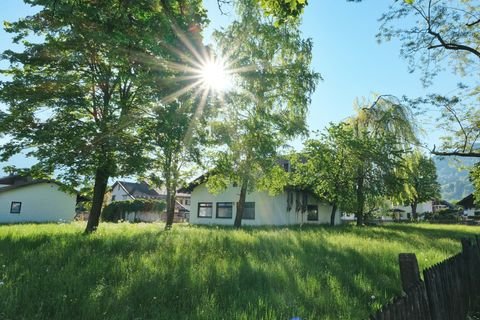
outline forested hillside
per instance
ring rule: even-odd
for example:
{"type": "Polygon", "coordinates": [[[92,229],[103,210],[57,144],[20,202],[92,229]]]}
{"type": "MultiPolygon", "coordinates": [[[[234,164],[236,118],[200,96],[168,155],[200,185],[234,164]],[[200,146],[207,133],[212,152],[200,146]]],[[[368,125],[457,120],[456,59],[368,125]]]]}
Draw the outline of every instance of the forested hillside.
{"type": "Polygon", "coordinates": [[[434,161],[436,165],[437,169],[438,181],[441,186],[441,192],[442,198],[448,201],[459,200],[471,193],[473,191],[473,187],[469,180],[469,170],[478,160],[474,158],[446,157],[434,157],[434,161]]]}

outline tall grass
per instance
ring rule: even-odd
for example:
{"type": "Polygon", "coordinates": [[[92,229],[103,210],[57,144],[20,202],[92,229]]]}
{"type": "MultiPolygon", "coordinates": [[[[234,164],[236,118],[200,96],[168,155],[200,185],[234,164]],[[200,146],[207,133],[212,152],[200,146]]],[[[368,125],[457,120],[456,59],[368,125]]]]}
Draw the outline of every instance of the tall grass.
{"type": "Polygon", "coordinates": [[[400,284],[397,259],[400,252],[415,252],[422,269],[455,254],[460,250],[459,237],[476,235],[480,229],[459,226],[407,225],[361,228],[351,227],[263,228],[238,230],[210,227],[175,226],[173,230],[165,232],[160,224],[102,224],[97,233],[87,236],[82,234],[83,224],[76,223],[61,225],[22,225],[0,226],[0,319],[290,319],[297,316],[303,319],[363,319],[392,297],[400,293],[400,284]]]}

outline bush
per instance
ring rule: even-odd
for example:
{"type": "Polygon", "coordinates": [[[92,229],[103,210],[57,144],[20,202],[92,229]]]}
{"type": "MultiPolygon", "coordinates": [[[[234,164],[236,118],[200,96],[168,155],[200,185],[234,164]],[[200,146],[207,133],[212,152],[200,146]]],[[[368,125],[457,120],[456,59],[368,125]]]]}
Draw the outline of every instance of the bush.
{"type": "Polygon", "coordinates": [[[166,204],[164,200],[141,199],[134,199],[136,200],[118,201],[114,201],[105,207],[102,212],[101,217],[103,221],[114,222],[124,219],[126,214],[132,212],[156,212],[159,214],[166,208],[166,204]]]}

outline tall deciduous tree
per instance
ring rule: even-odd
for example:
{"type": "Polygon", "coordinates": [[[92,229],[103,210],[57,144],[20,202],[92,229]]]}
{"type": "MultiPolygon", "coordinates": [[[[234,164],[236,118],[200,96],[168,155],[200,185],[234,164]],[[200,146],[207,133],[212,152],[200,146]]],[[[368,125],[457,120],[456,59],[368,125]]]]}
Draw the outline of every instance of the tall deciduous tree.
{"type": "Polygon", "coordinates": [[[334,226],[337,209],[344,211],[350,211],[354,192],[354,182],[352,178],[354,174],[354,168],[355,160],[352,153],[354,145],[354,138],[351,126],[345,123],[341,123],[337,125],[332,124],[327,128],[326,132],[320,135],[318,139],[310,139],[306,141],[302,153],[292,155],[293,178],[294,184],[312,190],[316,196],[329,202],[332,206],[330,224],[334,226]]]}
{"type": "Polygon", "coordinates": [[[402,168],[398,171],[400,174],[397,178],[404,181],[402,191],[395,196],[397,202],[410,205],[412,212],[412,217],[414,220],[418,220],[417,207],[419,203],[432,200],[439,197],[440,191],[440,186],[437,180],[436,168],[433,160],[427,157],[418,151],[414,151],[404,157],[402,168]]]}
{"type": "Polygon", "coordinates": [[[150,157],[149,165],[150,180],[158,187],[166,189],[167,198],[166,200],[167,208],[166,206],[167,217],[165,229],[170,229],[173,223],[176,199],[176,191],[189,175],[189,168],[200,162],[200,148],[203,135],[200,129],[205,125],[205,108],[202,113],[203,117],[196,117],[197,109],[199,105],[197,99],[193,98],[186,98],[165,104],[161,104],[154,108],[150,117],[144,120],[144,125],[141,130],[142,135],[147,145],[150,157]]]}
{"type": "Polygon", "coordinates": [[[234,225],[240,228],[247,192],[260,188],[282,190],[281,179],[283,169],[277,165],[278,150],[288,139],[306,131],[305,119],[309,101],[319,75],[310,69],[312,42],[307,39],[302,39],[297,24],[292,23],[277,27],[268,19],[264,17],[262,11],[255,5],[255,1],[245,0],[237,4],[240,18],[223,31],[215,34],[216,39],[222,49],[223,53],[231,62],[231,69],[249,70],[235,77],[232,92],[224,96],[224,103],[219,120],[212,125],[212,131],[217,143],[221,145],[215,155],[216,174],[210,177],[208,184],[210,189],[221,190],[231,183],[239,184],[240,192],[234,225]],[[267,185],[264,178],[273,175],[280,179],[266,179],[270,181],[276,181],[275,185],[267,185]]]}
{"type": "Polygon", "coordinates": [[[5,51],[1,58],[10,60],[10,67],[2,72],[10,79],[2,82],[0,88],[0,100],[9,107],[2,115],[1,131],[12,136],[12,140],[4,144],[1,149],[3,160],[20,151],[25,149],[49,170],[59,169],[62,177],[73,183],[84,175],[95,179],[92,208],[85,232],[91,232],[97,229],[104,194],[109,177],[132,174],[142,170],[144,147],[137,133],[137,126],[155,96],[169,94],[170,85],[164,79],[172,74],[165,70],[164,60],[177,59],[165,46],[179,43],[176,30],[181,30],[188,36],[190,29],[194,34],[205,18],[201,1],[175,1],[153,0],[127,1],[116,0],[94,1],[64,1],[28,0],[29,4],[41,6],[41,10],[36,14],[6,25],[6,31],[16,34],[15,41],[23,44],[25,48],[22,52],[5,51]]]}

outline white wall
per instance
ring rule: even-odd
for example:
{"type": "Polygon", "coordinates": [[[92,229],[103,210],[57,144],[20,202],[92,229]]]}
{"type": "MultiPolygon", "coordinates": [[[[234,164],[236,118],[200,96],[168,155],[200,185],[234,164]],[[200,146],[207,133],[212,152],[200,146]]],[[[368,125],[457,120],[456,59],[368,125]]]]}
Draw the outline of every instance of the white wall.
{"type": "Polygon", "coordinates": [[[112,198],[110,200],[114,199],[113,198],[114,195],[115,197],[115,201],[132,200],[134,199],[128,195],[128,194],[123,188],[120,184],[117,183],[113,189],[111,193],[112,198]]]}
{"type": "Polygon", "coordinates": [[[135,220],[142,222],[151,222],[160,221],[161,217],[159,213],[157,212],[132,212],[126,214],[126,220],[130,222],[135,222],[135,220]]]}
{"type": "MultiPolygon", "coordinates": [[[[331,206],[323,203],[311,196],[308,197],[308,204],[318,205],[319,217],[318,221],[307,221],[307,214],[295,213],[295,198],[290,212],[287,211],[287,193],[285,192],[276,196],[270,196],[267,192],[258,192],[248,193],[246,197],[246,202],[255,202],[255,220],[246,219],[242,220],[242,225],[287,225],[304,223],[321,224],[326,224],[330,223],[331,206]]],[[[218,195],[210,194],[204,183],[196,187],[191,194],[191,200],[190,223],[195,224],[204,224],[233,225],[236,213],[236,203],[238,202],[240,191],[240,187],[230,187],[222,193],[218,195]],[[216,202],[234,202],[233,209],[232,218],[216,218],[216,202]],[[204,218],[198,217],[198,202],[212,202],[212,218],[204,218]]],[[[337,211],[336,220],[336,224],[340,224],[340,212],[337,211]]]]}
{"type": "Polygon", "coordinates": [[[60,191],[58,185],[53,183],[41,183],[17,188],[2,192],[0,192],[0,223],[31,222],[43,222],[65,220],[69,221],[73,220],[75,213],[76,195],[60,191]],[[12,201],[21,202],[21,210],[19,214],[12,214],[10,211],[12,201]]]}
{"type": "MultiPolygon", "coordinates": [[[[417,206],[417,214],[422,214],[428,212],[433,212],[433,201],[426,201],[428,202],[419,203],[417,206]]],[[[404,210],[404,212],[401,212],[400,215],[402,219],[407,219],[408,217],[408,213],[412,214],[411,213],[412,211],[411,206],[396,206],[393,208],[404,210]]]]}

